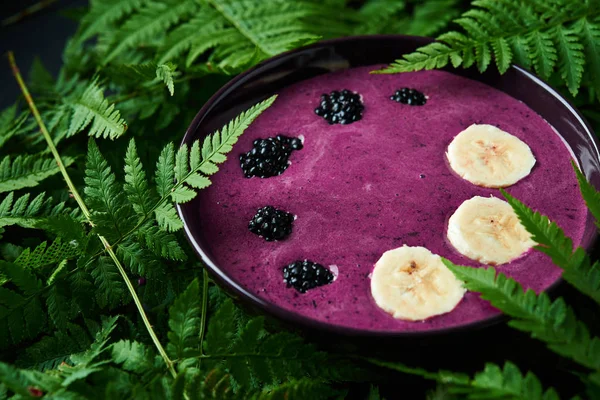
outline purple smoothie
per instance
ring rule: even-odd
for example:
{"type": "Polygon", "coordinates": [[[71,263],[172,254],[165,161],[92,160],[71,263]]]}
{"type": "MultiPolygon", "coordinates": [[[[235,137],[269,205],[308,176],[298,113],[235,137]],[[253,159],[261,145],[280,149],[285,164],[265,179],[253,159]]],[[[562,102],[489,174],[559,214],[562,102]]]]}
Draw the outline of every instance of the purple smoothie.
{"type": "MultiPolygon", "coordinates": [[[[216,263],[238,283],[267,301],[306,317],[336,325],[375,331],[425,331],[467,324],[496,315],[498,311],[472,293],[468,293],[452,312],[420,322],[397,320],[376,306],[370,293],[370,272],[383,252],[403,245],[422,246],[459,264],[481,266],[455,252],[446,238],[446,221],[462,202],[476,195],[501,197],[499,190],[477,187],[455,175],[448,167],[444,152],[453,137],[473,123],[492,124],[520,138],[529,145],[538,162],[530,175],[507,189],[510,193],[557,222],[577,245],[581,242],[587,215],[570,162],[570,151],[548,123],[520,101],[484,84],[441,71],[433,71],[386,75],[369,75],[376,65],[322,75],[282,89],[277,100],[245,132],[209,188],[199,193],[200,226],[216,263]],[[251,150],[254,139],[271,137],[279,134],[304,138],[304,149],[292,152],[290,166],[282,175],[265,179],[244,177],[238,161],[238,154],[251,150]],[[348,125],[331,125],[314,113],[321,94],[343,89],[361,93],[365,107],[362,120],[348,125]],[[335,265],[340,272],[334,282],[301,294],[283,283],[282,267],[299,259],[308,259],[328,266],[335,265]],[[247,227],[256,210],[269,204],[297,215],[293,232],[285,241],[268,242],[250,232],[247,227]],[[415,88],[430,97],[425,106],[410,106],[391,101],[389,96],[402,87],[415,88]]],[[[545,290],[560,277],[561,271],[543,253],[532,251],[522,257],[497,269],[536,291],[545,290]]]]}

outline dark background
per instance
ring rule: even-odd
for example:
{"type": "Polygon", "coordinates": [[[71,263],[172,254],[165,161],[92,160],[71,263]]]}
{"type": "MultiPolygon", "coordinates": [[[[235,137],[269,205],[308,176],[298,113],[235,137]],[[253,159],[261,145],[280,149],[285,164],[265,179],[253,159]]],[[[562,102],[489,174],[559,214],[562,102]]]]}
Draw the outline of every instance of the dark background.
{"type": "MultiPolygon", "coordinates": [[[[552,354],[540,343],[500,323],[474,332],[465,332],[442,338],[430,340],[394,340],[383,342],[349,340],[316,334],[308,335],[326,347],[349,353],[358,353],[364,355],[375,355],[392,360],[402,361],[410,365],[425,367],[432,370],[444,369],[472,372],[482,369],[486,361],[500,363],[510,359],[524,370],[533,370],[543,381],[546,386],[554,386],[566,397],[576,393],[582,389],[573,373],[577,370],[573,364],[552,354]]],[[[22,72],[26,75],[35,57],[39,57],[47,68],[56,76],[61,66],[61,56],[66,39],[75,32],[77,25],[75,21],[65,16],[65,10],[87,6],[86,0],[58,0],[41,10],[5,27],[4,20],[22,11],[37,1],[26,0],[0,0],[0,75],[0,109],[12,104],[20,94],[5,57],[7,51],[12,50],[22,72]]],[[[431,386],[416,378],[405,376],[390,377],[386,371],[374,371],[381,377],[383,392],[388,399],[405,398],[423,398],[423,390],[431,386]]],[[[564,296],[574,307],[579,316],[594,326],[599,326],[595,307],[590,301],[563,284],[552,294],[564,296]]],[[[361,398],[368,387],[362,385],[350,388],[352,393],[356,393],[356,398],[361,398]]]]}

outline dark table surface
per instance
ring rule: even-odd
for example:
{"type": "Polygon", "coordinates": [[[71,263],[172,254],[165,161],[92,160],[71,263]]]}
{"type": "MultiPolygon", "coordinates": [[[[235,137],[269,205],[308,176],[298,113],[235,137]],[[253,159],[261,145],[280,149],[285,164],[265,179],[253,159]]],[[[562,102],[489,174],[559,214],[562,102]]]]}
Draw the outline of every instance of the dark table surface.
{"type": "MultiPolygon", "coordinates": [[[[341,338],[332,339],[317,335],[308,335],[327,346],[340,348],[344,351],[364,353],[365,345],[369,352],[378,353],[387,358],[425,367],[433,370],[441,368],[474,372],[482,368],[485,361],[502,363],[506,360],[514,361],[524,370],[531,369],[548,385],[556,387],[566,394],[575,393],[579,387],[577,381],[569,371],[571,367],[569,362],[553,355],[540,343],[502,324],[498,324],[475,332],[465,333],[432,341],[412,341],[408,343],[397,341],[382,343],[377,347],[370,345],[368,341],[362,342],[350,341],[358,348],[346,347],[341,338]]],[[[7,51],[12,50],[22,71],[27,73],[35,57],[39,57],[47,68],[55,75],[60,68],[62,51],[66,40],[76,29],[77,23],[60,14],[66,9],[88,5],[86,0],[58,0],[43,10],[10,25],[0,27],[0,52],[3,56],[7,51]]],[[[423,383],[410,377],[383,383],[383,391],[389,399],[396,399],[401,393],[403,398],[424,398],[422,393],[423,383]],[[399,391],[399,384],[405,388],[399,391]]],[[[6,58],[2,57],[0,61],[0,109],[12,104],[20,93],[10,71],[6,58]]],[[[595,308],[588,300],[563,284],[554,294],[563,296],[573,305],[580,316],[586,320],[597,323],[595,308]]],[[[37,2],[26,0],[0,1],[0,21],[37,2]]],[[[364,393],[365,387],[359,386],[350,391],[364,393]]]]}

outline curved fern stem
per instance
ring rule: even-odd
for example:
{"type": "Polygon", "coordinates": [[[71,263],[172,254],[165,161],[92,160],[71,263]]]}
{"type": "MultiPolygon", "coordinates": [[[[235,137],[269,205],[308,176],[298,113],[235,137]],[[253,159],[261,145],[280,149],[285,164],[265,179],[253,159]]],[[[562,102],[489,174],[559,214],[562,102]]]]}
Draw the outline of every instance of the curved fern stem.
{"type": "MultiPolygon", "coordinates": [[[[13,52],[9,51],[8,58],[10,66],[25,99],[30,108],[43,136],[46,140],[47,144],[55,159],[59,169],[71,192],[74,198],[89,224],[93,226],[90,212],[72,181],[67,171],[48,131],[21,75],[15,60],[13,52]]],[[[173,361],[169,358],[160,342],[149,321],[138,296],[120,261],[115,254],[111,245],[103,236],[99,235],[98,236],[106,251],[114,262],[122,277],[133,299],[151,338],[166,364],[172,376],[175,378],[177,374],[174,368],[173,361]]]]}

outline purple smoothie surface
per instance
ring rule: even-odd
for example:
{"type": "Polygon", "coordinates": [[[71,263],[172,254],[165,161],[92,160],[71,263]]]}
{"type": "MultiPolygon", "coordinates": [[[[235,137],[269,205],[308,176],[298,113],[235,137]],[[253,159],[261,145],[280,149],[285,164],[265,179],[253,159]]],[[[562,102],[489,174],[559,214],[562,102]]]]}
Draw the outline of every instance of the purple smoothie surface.
{"type": "MultiPolygon", "coordinates": [[[[476,195],[502,197],[498,190],[478,187],[456,176],[449,168],[445,155],[446,147],[458,133],[473,123],[492,124],[518,137],[529,145],[537,161],[530,175],[507,189],[513,195],[557,222],[578,246],[582,239],[587,215],[570,162],[571,154],[563,141],[547,122],[521,102],[487,85],[442,71],[426,71],[393,75],[369,75],[378,65],[346,70],[319,76],[282,89],[276,101],[244,133],[208,189],[199,194],[200,219],[199,223],[214,262],[239,284],[266,301],[311,319],[362,330],[395,332],[435,330],[468,324],[497,315],[497,310],[473,293],[468,293],[452,312],[418,322],[398,320],[378,308],[371,296],[369,275],[383,252],[403,245],[422,246],[458,264],[482,266],[456,252],[446,238],[447,220],[462,202],[476,195]],[[250,150],[255,139],[278,135],[304,138],[304,149],[291,153],[291,164],[282,175],[265,179],[244,177],[237,156],[250,150]],[[346,125],[331,125],[314,113],[321,94],[343,89],[361,93],[365,108],[362,120],[346,125]],[[328,266],[336,266],[339,272],[335,282],[301,294],[283,283],[282,268],[292,262],[307,259],[328,266]],[[248,231],[248,223],[259,207],[271,205],[297,215],[292,234],[284,241],[268,242],[248,231]],[[410,106],[390,100],[389,96],[402,87],[414,88],[429,96],[425,106],[410,106]]],[[[562,273],[545,254],[531,250],[522,258],[496,268],[526,286],[540,292],[556,282],[562,273]]]]}

